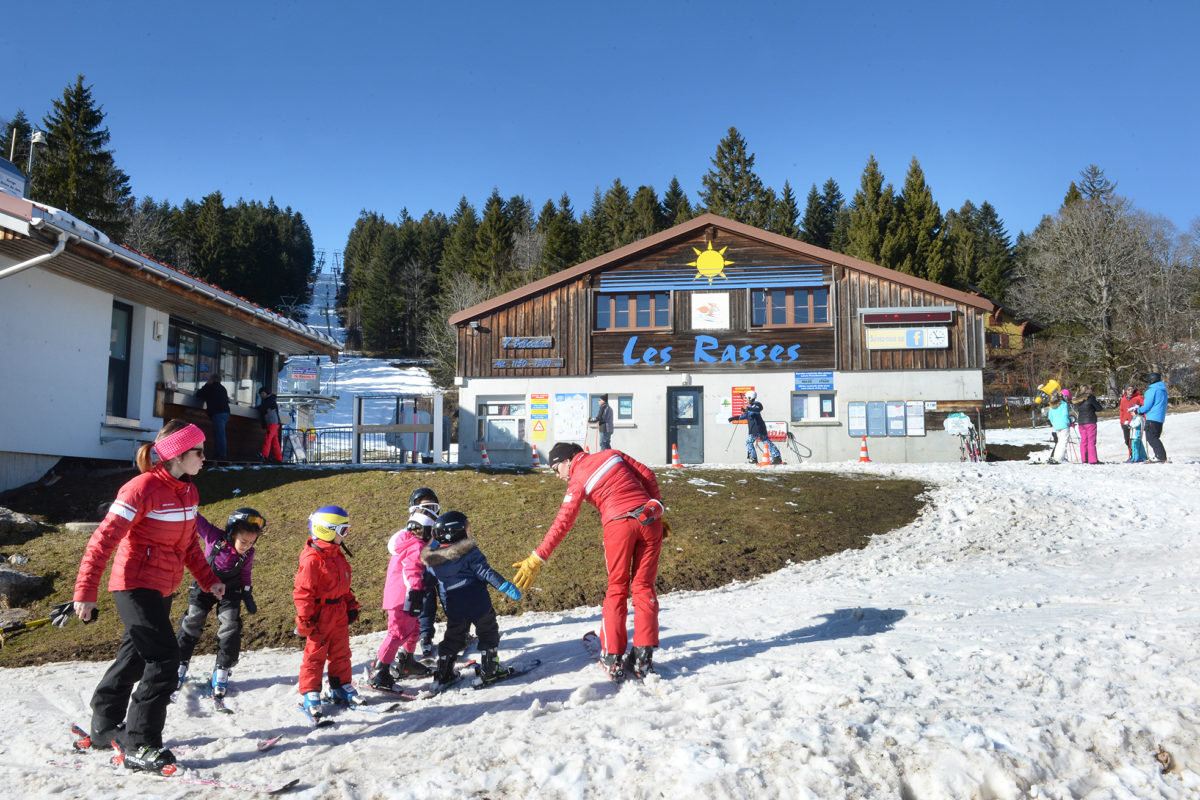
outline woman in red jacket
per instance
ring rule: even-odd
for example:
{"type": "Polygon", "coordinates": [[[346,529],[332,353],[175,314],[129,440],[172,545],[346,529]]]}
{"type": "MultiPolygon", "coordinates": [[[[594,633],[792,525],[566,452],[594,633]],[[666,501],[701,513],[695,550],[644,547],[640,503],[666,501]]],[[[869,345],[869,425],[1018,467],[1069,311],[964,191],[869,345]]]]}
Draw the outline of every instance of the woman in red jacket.
{"type": "Polygon", "coordinates": [[[82,621],[90,621],[95,609],[100,579],[115,549],[116,553],[108,586],[125,629],[115,660],[96,687],[92,700],[91,746],[108,748],[116,739],[125,752],[124,764],[128,769],[173,772],[174,755],[162,745],[162,732],[170,696],[176,685],[180,657],[169,609],[186,567],[199,584],[220,599],[225,589],[206,562],[196,530],[198,492],[188,478],[198,473],[204,464],[204,434],[198,427],[174,419],[162,427],[154,444],[143,445],[136,456],[140,474],[125,484],[86,546],[75,587],[74,610],[82,621]],[[159,461],[152,466],[152,451],[159,461]]]}
{"type": "Polygon", "coordinates": [[[512,581],[523,593],[528,591],[541,567],[571,529],[585,500],[599,509],[603,530],[603,542],[609,586],[604,599],[600,637],[602,650],[601,662],[615,682],[623,680],[627,671],[640,678],[653,671],[652,655],[659,642],[659,604],[654,586],[664,535],[663,506],[654,471],[619,450],[605,450],[590,455],[577,444],[560,442],[550,450],[548,465],[568,487],[556,518],[541,543],[527,559],[512,565],[520,569],[512,581]],[[634,611],[633,649],[626,656],[627,634],[626,626],[627,604],[631,594],[634,611]]]}
{"type": "Polygon", "coordinates": [[[1131,437],[1130,425],[1134,411],[1145,401],[1132,383],[1125,387],[1119,403],[1119,420],[1127,450],[1128,460],[1132,460],[1131,437]]]}

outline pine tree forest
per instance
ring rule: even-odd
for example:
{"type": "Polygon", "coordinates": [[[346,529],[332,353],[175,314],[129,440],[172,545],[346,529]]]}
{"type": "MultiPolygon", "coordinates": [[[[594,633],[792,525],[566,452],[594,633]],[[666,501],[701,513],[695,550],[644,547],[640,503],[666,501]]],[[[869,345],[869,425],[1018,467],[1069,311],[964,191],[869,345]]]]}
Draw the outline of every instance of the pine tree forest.
{"type": "MultiPolygon", "coordinates": [[[[997,209],[985,199],[942,211],[915,155],[897,189],[871,153],[849,200],[833,176],[812,181],[802,206],[789,179],[776,191],[755,172],[755,156],[743,135],[733,126],[720,141],[692,199],[676,175],[667,176],[661,192],[652,184],[631,185],[618,176],[580,205],[566,194],[536,203],[520,194],[505,197],[498,187],[476,203],[464,195],[450,212],[430,209],[417,219],[403,205],[397,214],[364,209],[346,238],[338,312],[348,332],[347,347],[376,353],[427,359],[440,386],[453,382],[454,336],[444,320],[456,311],[710,212],[947,286],[981,294],[1036,321],[1050,339],[1080,355],[1078,368],[1109,388],[1134,366],[1164,370],[1173,358],[1165,344],[1186,338],[1197,320],[1200,229],[1178,235],[1168,223],[1131,207],[1098,165],[1089,165],[1065,191],[1062,207],[1046,215],[1035,231],[1012,239],[997,209]],[[1113,278],[1098,297],[1123,292],[1141,311],[1117,304],[1054,302],[1065,290],[1076,300],[1089,297],[1089,283],[1137,270],[1149,279],[1131,283],[1113,278]],[[1112,261],[1097,268],[1088,257],[1100,251],[1112,261]]],[[[31,199],[63,208],[130,247],[266,307],[290,314],[303,304],[308,281],[319,266],[309,228],[301,214],[270,199],[226,201],[220,191],[178,204],[131,196],[130,181],[109,150],[103,112],[81,74],[38,124],[18,109],[3,126],[7,155],[22,167],[35,128],[47,136],[33,159],[31,199]]]]}

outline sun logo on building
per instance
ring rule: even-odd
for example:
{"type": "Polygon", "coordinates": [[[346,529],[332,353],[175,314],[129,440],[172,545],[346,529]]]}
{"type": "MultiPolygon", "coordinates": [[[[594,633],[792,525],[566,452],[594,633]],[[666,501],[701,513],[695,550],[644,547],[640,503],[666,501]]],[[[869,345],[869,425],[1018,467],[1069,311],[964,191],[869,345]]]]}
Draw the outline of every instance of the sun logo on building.
{"type": "Polygon", "coordinates": [[[697,274],[694,279],[706,277],[710,286],[715,277],[727,278],[723,272],[724,267],[731,265],[735,262],[725,260],[724,255],[728,246],[722,248],[718,251],[713,249],[712,241],[708,241],[706,250],[702,251],[694,247],[692,248],[698,257],[692,262],[688,262],[688,266],[693,266],[697,268],[697,274]]]}

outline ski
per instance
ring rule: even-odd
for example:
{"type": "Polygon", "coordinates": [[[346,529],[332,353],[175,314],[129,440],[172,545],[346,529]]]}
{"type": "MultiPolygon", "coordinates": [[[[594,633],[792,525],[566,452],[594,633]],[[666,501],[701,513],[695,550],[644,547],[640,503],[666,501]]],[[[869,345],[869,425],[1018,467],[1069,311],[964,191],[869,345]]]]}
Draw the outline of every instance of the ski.
{"type": "Polygon", "coordinates": [[[504,668],[504,671],[488,679],[478,676],[479,682],[475,684],[473,688],[478,689],[482,689],[507,680],[524,674],[538,667],[542,662],[538,659],[516,665],[504,668]]]}
{"type": "MultiPolygon", "coordinates": [[[[129,770],[129,774],[134,774],[168,778],[179,782],[216,788],[232,789],[274,795],[288,791],[299,784],[298,778],[279,784],[268,785],[238,784],[214,778],[207,778],[192,774],[178,763],[167,765],[157,772],[142,770],[129,770]]],[[[124,767],[125,753],[119,743],[113,742],[114,755],[111,762],[114,766],[124,767]]]]}
{"type": "Polygon", "coordinates": [[[397,686],[389,687],[374,686],[371,682],[374,677],[374,672],[371,661],[366,665],[364,674],[365,676],[364,685],[369,690],[388,694],[399,698],[403,701],[410,701],[418,699],[416,695],[404,690],[397,686]]]}
{"type": "Polygon", "coordinates": [[[212,701],[217,712],[228,714],[233,714],[234,710],[226,705],[224,696],[217,696],[212,691],[212,677],[211,673],[205,673],[205,688],[201,696],[212,701]]]}
{"type": "Polygon", "coordinates": [[[315,714],[305,707],[303,702],[298,702],[296,705],[315,728],[321,728],[335,725],[337,721],[326,716],[319,711],[315,714]]]}
{"type": "Polygon", "coordinates": [[[446,683],[438,683],[436,679],[424,689],[417,694],[418,699],[429,699],[457,686],[466,678],[474,674],[473,671],[468,671],[468,668],[476,666],[476,661],[473,659],[464,664],[459,668],[454,670],[453,679],[446,683]]]}

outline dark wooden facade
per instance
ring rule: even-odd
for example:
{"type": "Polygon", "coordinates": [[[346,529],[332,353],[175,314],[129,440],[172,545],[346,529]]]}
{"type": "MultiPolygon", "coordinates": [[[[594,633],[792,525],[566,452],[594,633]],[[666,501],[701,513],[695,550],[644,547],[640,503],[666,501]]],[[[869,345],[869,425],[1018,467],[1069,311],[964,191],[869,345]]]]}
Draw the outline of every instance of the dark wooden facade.
{"type": "Polygon", "coordinates": [[[646,357],[648,348],[659,354],[670,347],[670,368],[675,371],[710,372],[785,370],[893,371],[898,370],[983,369],[986,357],[983,334],[988,303],[979,298],[709,214],[452,316],[458,330],[458,373],[466,378],[572,376],[602,373],[648,374],[667,371],[661,355],[646,357]],[[747,284],[746,273],[761,275],[800,264],[830,289],[829,325],[786,328],[751,328],[750,291],[758,286],[747,284]],[[669,329],[594,331],[595,298],[602,280],[624,274],[679,274],[691,273],[672,284],[669,329]],[[948,346],[941,349],[870,350],[867,346],[867,329],[860,316],[860,310],[889,307],[952,307],[956,313],[948,328],[948,346]],[[722,292],[729,298],[729,329],[717,331],[692,329],[690,311],[693,292],[722,292]],[[696,361],[697,335],[718,339],[717,356],[730,346],[744,354],[747,348],[799,345],[794,357],[696,361]],[[710,282],[687,266],[711,244],[729,265],[710,282]],[[505,337],[551,337],[547,347],[504,347],[505,337]],[[633,351],[628,350],[631,336],[638,337],[633,351]],[[631,351],[637,363],[627,363],[631,351]]]}

